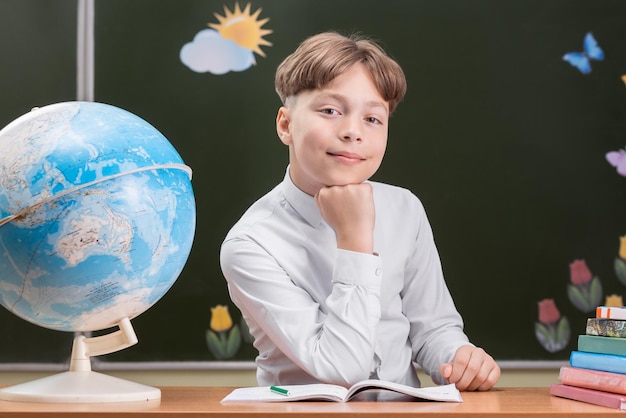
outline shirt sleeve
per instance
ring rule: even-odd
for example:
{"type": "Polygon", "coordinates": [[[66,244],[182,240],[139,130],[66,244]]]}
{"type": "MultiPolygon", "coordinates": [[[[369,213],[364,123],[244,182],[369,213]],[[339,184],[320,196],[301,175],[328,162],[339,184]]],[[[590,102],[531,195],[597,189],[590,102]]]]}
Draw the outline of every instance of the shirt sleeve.
{"type": "Polygon", "coordinates": [[[403,309],[410,323],[410,337],[414,359],[432,379],[437,384],[447,383],[439,372],[440,365],[450,361],[459,347],[465,345],[471,345],[463,330],[463,321],[455,306],[444,279],[440,258],[434,240],[432,230],[421,202],[416,197],[416,206],[417,225],[413,254],[408,260],[405,279],[406,283],[403,296],[403,309]]]}
{"type": "MultiPolygon", "coordinates": [[[[325,280],[331,282],[331,291],[324,304],[317,303],[307,291],[295,284],[278,262],[259,245],[252,241],[235,237],[224,242],[221,251],[221,263],[223,272],[227,280],[232,300],[238,307],[259,329],[251,331],[269,339],[284,355],[318,381],[348,386],[370,376],[374,356],[375,332],[380,319],[380,293],[382,270],[382,262],[378,256],[337,249],[332,277],[311,277],[311,280],[325,280]]],[[[303,274],[316,274],[312,271],[303,274]]]]}

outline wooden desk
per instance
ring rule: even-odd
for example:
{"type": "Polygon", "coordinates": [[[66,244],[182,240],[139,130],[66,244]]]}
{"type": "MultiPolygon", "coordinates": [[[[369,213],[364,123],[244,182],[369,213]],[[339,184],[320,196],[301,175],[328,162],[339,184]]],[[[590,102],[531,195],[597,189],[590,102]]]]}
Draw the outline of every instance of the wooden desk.
{"type": "Polygon", "coordinates": [[[481,393],[470,392],[462,394],[464,403],[412,402],[353,402],[343,403],[321,402],[292,402],[276,403],[220,404],[220,400],[229,393],[232,388],[216,387],[162,387],[161,401],[136,403],[98,404],[44,404],[0,401],[0,418],[26,417],[83,418],[109,416],[137,418],[155,416],[162,417],[200,417],[241,418],[250,416],[267,418],[279,416],[300,416],[308,418],[351,417],[359,416],[374,417],[415,417],[456,418],[461,416],[480,417],[528,417],[539,418],[560,416],[592,418],[621,413],[611,409],[550,396],[547,388],[503,388],[481,393]]]}

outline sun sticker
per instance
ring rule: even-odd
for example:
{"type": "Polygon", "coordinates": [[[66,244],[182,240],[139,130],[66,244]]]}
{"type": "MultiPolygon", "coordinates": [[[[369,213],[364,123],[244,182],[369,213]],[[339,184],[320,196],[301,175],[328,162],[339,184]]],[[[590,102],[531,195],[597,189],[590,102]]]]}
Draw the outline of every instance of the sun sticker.
{"type": "Polygon", "coordinates": [[[269,18],[259,19],[261,7],[251,14],[251,4],[249,3],[241,10],[239,3],[235,3],[234,10],[230,10],[224,5],[224,15],[214,14],[219,23],[209,23],[208,26],[212,29],[204,29],[197,33],[192,41],[181,47],[180,58],[183,63],[193,71],[200,73],[208,72],[219,75],[232,71],[238,72],[246,70],[256,63],[254,53],[265,58],[265,53],[261,50],[261,46],[269,46],[273,45],[263,37],[274,31],[262,28],[268,22],[269,18]]]}
{"type": "Polygon", "coordinates": [[[225,5],[224,8],[225,15],[221,16],[215,12],[214,16],[218,19],[219,24],[211,23],[208,26],[216,30],[223,38],[233,40],[240,46],[250,50],[264,57],[264,53],[260,48],[261,45],[270,46],[273,45],[262,37],[273,32],[270,30],[262,29],[262,26],[269,21],[269,17],[259,21],[257,19],[262,10],[260,7],[252,16],[250,13],[251,4],[249,2],[242,12],[237,2],[232,13],[225,5]]]}

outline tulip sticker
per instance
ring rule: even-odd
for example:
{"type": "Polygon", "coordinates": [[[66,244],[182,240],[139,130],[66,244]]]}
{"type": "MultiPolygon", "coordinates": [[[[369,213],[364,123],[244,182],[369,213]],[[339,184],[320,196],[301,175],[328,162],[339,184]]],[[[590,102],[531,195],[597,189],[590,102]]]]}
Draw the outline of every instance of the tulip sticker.
{"type": "Polygon", "coordinates": [[[622,307],[623,305],[623,300],[622,296],[614,294],[606,296],[604,306],[611,307],[622,307]]]}
{"type": "Polygon", "coordinates": [[[562,317],[553,299],[544,299],[538,302],[538,314],[539,320],[535,324],[535,336],[544,349],[551,353],[563,350],[569,342],[571,333],[569,321],[566,317],[562,317]]]}
{"type": "Polygon", "coordinates": [[[626,286],[626,236],[622,236],[620,239],[620,245],[618,255],[614,261],[614,267],[615,273],[618,279],[622,284],[626,286]]]}
{"type": "Polygon", "coordinates": [[[570,282],[567,286],[567,292],[570,302],[579,310],[586,313],[594,311],[601,303],[603,292],[601,283],[598,277],[592,275],[584,260],[575,260],[570,265],[570,282]]]}
{"type": "Polygon", "coordinates": [[[212,354],[219,360],[223,360],[231,358],[236,354],[240,346],[242,337],[238,326],[234,325],[227,306],[223,305],[218,305],[211,308],[210,330],[206,331],[206,339],[208,347],[212,354]]]}

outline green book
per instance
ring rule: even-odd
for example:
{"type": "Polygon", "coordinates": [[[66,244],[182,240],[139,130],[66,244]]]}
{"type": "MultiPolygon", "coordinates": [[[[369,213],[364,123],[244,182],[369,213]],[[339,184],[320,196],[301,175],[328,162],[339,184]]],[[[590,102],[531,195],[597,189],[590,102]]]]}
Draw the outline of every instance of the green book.
{"type": "Polygon", "coordinates": [[[626,356],[626,338],[602,336],[586,335],[578,335],[578,351],[609,354],[626,356]]]}

